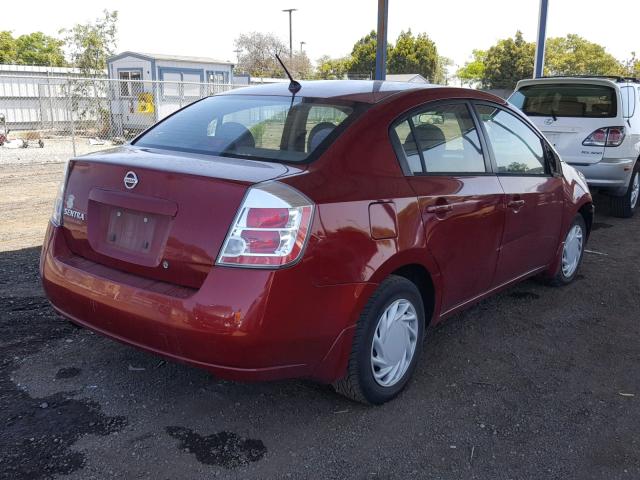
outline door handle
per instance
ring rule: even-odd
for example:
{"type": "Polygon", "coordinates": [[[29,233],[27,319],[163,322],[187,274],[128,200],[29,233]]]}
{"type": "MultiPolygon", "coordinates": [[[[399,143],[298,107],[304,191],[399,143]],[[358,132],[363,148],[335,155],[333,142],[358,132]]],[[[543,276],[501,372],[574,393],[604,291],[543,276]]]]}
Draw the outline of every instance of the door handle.
{"type": "Polygon", "coordinates": [[[516,210],[519,209],[525,205],[525,200],[519,199],[517,200],[512,200],[507,203],[507,205],[508,207],[516,210]]]}
{"type": "Polygon", "coordinates": [[[453,205],[449,204],[440,204],[436,205],[431,205],[426,208],[427,213],[434,213],[439,214],[449,212],[453,210],[453,205]]]}

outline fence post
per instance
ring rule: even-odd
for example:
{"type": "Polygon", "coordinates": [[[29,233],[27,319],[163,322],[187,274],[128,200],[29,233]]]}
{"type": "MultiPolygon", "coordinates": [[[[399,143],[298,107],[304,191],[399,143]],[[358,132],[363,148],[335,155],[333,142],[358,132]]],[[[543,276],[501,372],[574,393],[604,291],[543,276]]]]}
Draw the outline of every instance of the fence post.
{"type": "Polygon", "coordinates": [[[49,76],[47,76],[47,93],[49,101],[49,106],[50,116],[49,114],[50,129],[53,130],[55,125],[54,120],[54,112],[52,96],[51,88],[51,84],[49,76]]]}
{"type": "Polygon", "coordinates": [[[73,155],[75,158],[76,154],[75,129],[75,125],[73,113],[73,103],[71,89],[71,83],[67,83],[67,95],[69,108],[68,110],[70,117],[71,127],[72,143],[72,147],[73,155]]]}

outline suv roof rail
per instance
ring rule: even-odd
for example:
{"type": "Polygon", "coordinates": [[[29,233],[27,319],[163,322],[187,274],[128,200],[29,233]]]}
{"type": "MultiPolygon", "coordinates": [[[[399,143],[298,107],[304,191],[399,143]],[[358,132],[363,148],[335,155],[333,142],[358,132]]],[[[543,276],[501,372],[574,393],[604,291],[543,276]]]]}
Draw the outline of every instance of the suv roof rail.
{"type": "Polygon", "coordinates": [[[640,79],[633,77],[628,77],[617,75],[552,75],[550,76],[543,76],[540,78],[583,78],[608,79],[613,80],[617,82],[629,82],[640,83],[640,79]]]}

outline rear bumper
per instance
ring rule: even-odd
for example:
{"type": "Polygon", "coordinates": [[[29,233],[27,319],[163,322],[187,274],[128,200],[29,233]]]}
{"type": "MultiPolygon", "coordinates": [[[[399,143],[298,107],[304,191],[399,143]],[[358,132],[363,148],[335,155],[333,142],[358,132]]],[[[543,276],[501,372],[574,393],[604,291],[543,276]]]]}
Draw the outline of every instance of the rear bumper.
{"type": "Polygon", "coordinates": [[[580,164],[568,163],[585,175],[588,184],[592,187],[598,187],[616,190],[616,193],[623,194],[626,190],[628,186],[635,161],[631,159],[617,159],[608,161],[606,159],[594,164],[580,164]]]}
{"type": "Polygon", "coordinates": [[[295,271],[298,267],[277,271],[216,267],[211,270],[201,288],[193,290],[151,281],[87,261],[69,252],[60,229],[50,225],[42,251],[41,274],[45,291],[55,309],[72,321],[112,338],[145,350],[212,371],[217,376],[230,380],[251,381],[306,377],[325,382],[332,382],[343,374],[352,342],[356,313],[372,292],[374,285],[364,283],[317,287],[295,271]]]}

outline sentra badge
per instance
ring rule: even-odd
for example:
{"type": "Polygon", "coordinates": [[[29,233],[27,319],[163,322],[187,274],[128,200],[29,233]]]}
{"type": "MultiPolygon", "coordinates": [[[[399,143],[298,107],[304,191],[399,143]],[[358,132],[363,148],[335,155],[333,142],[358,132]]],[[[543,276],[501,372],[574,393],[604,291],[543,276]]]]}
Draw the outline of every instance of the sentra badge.
{"type": "Polygon", "coordinates": [[[85,221],[85,213],[81,212],[74,209],[75,196],[72,194],[68,194],[65,204],[64,212],[63,212],[65,216],[78,220],[85,221]]]}

